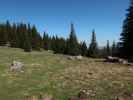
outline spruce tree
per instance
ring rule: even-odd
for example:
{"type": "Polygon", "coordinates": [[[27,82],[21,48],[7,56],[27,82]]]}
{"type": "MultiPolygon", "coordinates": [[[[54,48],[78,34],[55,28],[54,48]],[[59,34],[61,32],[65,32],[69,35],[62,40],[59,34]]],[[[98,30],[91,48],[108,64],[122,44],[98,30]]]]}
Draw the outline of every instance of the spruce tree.
{"type": "Polygon", "coordinates": [[[31,39],[32,49],[36,50],[40,50],[40,49],[42,45],[41,42],[42,44],[42,40],[40,35],[37,30],[35,26],[34,25],[31,29],[31,39]]]}
{"type": "Polygon", "coordinates": [[[92,33],[92,37],[91,42],[89,48],[89,56],[91,57],[95,57],[93,58],[98,57],[98,45],[96,39],[95,29],[94,31],[93,29],[92,33]]]}
{"type": "Polygon", "coordinates": [[[28,31],[27,26],[26,24],[21,23],[20,30],[20,35],[23,36],[19,38],[21,38],[20,44],[21,42],[22,48],[25,50],[23,51],[30,52],[31,50],[31,44],[28,31]]]}
{"type": "Polygon", "coordinates": [[[38,50],[41,48],[42,39],[40,35],[37,31],[36,27],[34,26],[31,28],[30,24],[27,25],[23,23],[19,23],[15,24],[16,23],[10,24],[9,20],[8,22],[7,20],[6,23],[0,23],[0,46],[4,46],[8,43],[9,45],[8,46],[20,48],[24,49],[26,51],[30,51],[33,47],[33,49],[38,50]]]}
{"type": "Polygon", "coordinates": [[[43,47],[45,50],[49,50],[50,48],[50,38],[46,32],[44,32],[43,37],[43,47]]]}
{"type": "Polygon", "coordinates": [[[116,52],[118,52],[118,48],[116,43],[114,42],[116,41],[113,41],[111,53],[112,53],[112,56],[117,56],[118,53],[116,52]]]}
{"type": "Polygon", "coordinates": [[[30,39],[27,32],[26,34],[25,32],[24,37],[25,35],[24,39],[25,37],[24,46],[24,51],[27,52],[31,52],[32,49],[30,39]]]}
{"type": "Polygon", "coordinates": [[[5,23],[1,23],[0,28],[0,44],[1,46],[5,46],[5,45],[8,41],[8,34],[6,28],[7,30],[6,24],[5,23]]]}
{"type": "Polygon", "coordinates": [[[75,56],[80,54],[79,49],[79,45],[76,35],[74,27],[74,25],[72,22],[71,27],[71,31],[68,39],[67,40],[67,51],[66,52],[67,54],[75,56]]]}
{"type": "Polygon", "coordinates": [[[12,34],[12,38],[10,42],[12,48],[13,47],[17,47],[18,40],[17,31],[17,26],[14,22],[13,24],[11,34],[12,34]]]}
{"type": "Polygon", "coordinates": [[[80,47],[81,55],[83,56],[87,56],[87,46],[84,40],[82,43],[81,41],[80,47]]]}
{"type": "Polygon", "coordinates": [[[60,39],[57,35],[56,37],[55,44],[55,53],[59,53],[64,54],[65,51],[66,43],[65,39],[61,37],[60,39]]]}
{"type": "Polygon", "coordinates": [[[1,46],[5,45],[6,41],[5,37],[4,33],[5,35],[5,29],[4,31],[5,27],[4,24],[0,24],[0,46],[1,46]]]}
{"type": "Polygon", "coordinates": [[[106,51],[106,56],[110,56],[111,54],[110,46],[109,41],[110,40],[107,40],[106,51]]]}
{"type": "Polygon", "coordinates": [[[55,51],[56,47],[56,41],[55,43],[56,39],[55,36],[52,36],[51,41],[51,50],[55,51]]]}
{"type": "Polygon", "coordinates": [[[13,35],[11,31],[13,31],[11,29],[11,25],[7,19],[6,26],[6,31],[5,29],[6,37],[6,42],[11,42],[12,38],[13,40],[13,35]]]}
{"type": "Polygon", "coordinates": [[[130,0],[130,4],[128,9],[127,10],[126,18],[123,23],[123,30],[122,31],[120,41],[121,39],[120,44],[120,56],[128,59],[133,58],[133,0],[130,0]]]}
{"type": "Polygon", "coordinates": [[[25,35],[27,32],[27,28],[26,24],[22,23],[20,23],[19,25],[18,23],[17,30],[17,34],[18,40],[17,38],[18,46],[18,47],[24,49],[25,47],[24,48],[25,43],[24,45],[25,41],[25,35]]]}

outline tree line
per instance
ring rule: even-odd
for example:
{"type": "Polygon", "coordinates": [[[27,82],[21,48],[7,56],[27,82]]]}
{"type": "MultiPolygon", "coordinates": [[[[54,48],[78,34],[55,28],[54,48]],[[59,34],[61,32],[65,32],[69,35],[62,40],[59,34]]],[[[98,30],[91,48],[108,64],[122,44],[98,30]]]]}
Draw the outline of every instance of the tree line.
{"type": "Polygon", "coordinates": [[[54,36],[50,37],[47,33],[44,32],[43,39],[43,48],[46,50],[52,50],[55,52],[53,53],[58,53],[70,55],[74,56],[78,55],[82,55],[83,56],[96,58],[98,57],[115,56],[118,54],[118,50],[117,43],[113,42],[113,45],[110,46],[109,44],[109,40],[107,43],[107,46],[101,47],[99,47],[96,39],[96,35],[95,30],[92,31],[92,35],[90,43],[90,45],[87,45],[85,41],[83,41],[79,42],[77,38],[74,26],[74,25],[72,22],[70,29],[70,33],[68,38],[66,39],[65,39],[62,37],[54,36]]]}
{"type": "Polygon", "coordinates": [[[8,45],[11,47],[21,48],[28,52],[30,52],[32,50],[40,50],[42,42],[42,39],[35,26],[30,26],[30,24],[27,25],[23,23],[14,24],[16,23],[10,24],[9,21],[5,22],[7,23],[0,23],[0,44],[1,46],[8,45]]]}
{"type": "MultiPolygon", "coordinates": [[[[41,36],[37,30],[36,26],[31,26],[30,24],[20,23],[14,23],[12,24],[8,21],[4,23],[0,23],[0,46],[4,46],[7,45],[11,47],[20,48],[24,49],[24,51],[29,52],[30,52],[33,50],[42,50],[40,49],[51,50],[55,52],[53,53],[58,53],[70,55],[74,56],[79,55],[93,57],[98,57],[102,56],[111,55],[110,51],[111,49],[109,46],[108,48],[109,44],[108,46],[101,49],[98,46],[98,44],[96,40],[96,34],[94,30],[92,32],[92,37],[90,45],[88,46],[85,41],[79,42],[77,38],[73,22],[72,24],[71,24],[69,37],[66,39],[62,37],[54,36],[49,36],[49,34],[45,32],[44,31],[43,37],[41,36]],[[109,52],[108,50],[109,48],[109,52]]],[[[114,43],[113,48],[116,48],[114,43]]],[[[114,51],[113,49],[112,51],[114,51]]]]}
{"type": "Polygon", "coordinates": [[[102,47],[99,47],[96,39],[96,35],[95,30],[92,31],[92,35],[90,45],[87,45],[85,41],[79,42],[77,38],[73,23],[71,24],[69,37],[66,39],[62,37],[54,36],[49,36],[49,34],[45,32],[44,31],[43,38],[37,30],[36,26],[28,24],[22,23],[14,23],[12,24],[8,21],[4,23],[0,23],[0,46],[7,46],[24,49],[24,51],[29,52],[30,52],[33,50],[38,50],[40,51],[41,49],[50,50],[54,51],[54,53],[58,53],[70,55],[74,56],[79,55],[90,57],[99,57],[114,56],[118,56],[127,59],[133,59],[133,0],[129,0],[131,1],[128,9],[127,10],[126,18],[123,23],[123,29],[121,35],[120,41],[117,43],[113,42],[113,45],[110,46],[110,44],[108,40],[107,41],[107,45],[101,48],[102,47]]]}

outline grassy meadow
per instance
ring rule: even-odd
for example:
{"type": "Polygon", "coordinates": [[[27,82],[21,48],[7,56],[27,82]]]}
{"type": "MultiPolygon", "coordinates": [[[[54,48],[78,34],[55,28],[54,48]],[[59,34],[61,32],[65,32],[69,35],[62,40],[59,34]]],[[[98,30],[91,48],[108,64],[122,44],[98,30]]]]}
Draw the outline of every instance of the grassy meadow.
{"type": "Polygon", "coordinates": [[[57,54],[53,54],[52,52],[48,51],[34,52],[28,53],[22,51],[24,50],[20,49],[12,48],[0,47],[0,100],[27,100],[28,97],[38,97],[38,100],[42,100],[41,99],[40,95],[52,95],[55,99],[56,100],[68,100],[68,97],[76,95],[82,89],[86,88],[92,90],[96,92],[96,95],[93,97],[91,97],[91,100],[115,100],[115,97],[119,95],[125,91],[129,91],[133,92],[133,66],[131,66],[116,64],[106,63],[101,60],[103,59],[82,58],[84,59],[80,61],[78,60],[69,60],[66,56],[57,54]],[[19,61],[23,63],[24,63],[24,72],[11,72],[9,71],[9,67],[11,63],[14,60],[19,61]]]}

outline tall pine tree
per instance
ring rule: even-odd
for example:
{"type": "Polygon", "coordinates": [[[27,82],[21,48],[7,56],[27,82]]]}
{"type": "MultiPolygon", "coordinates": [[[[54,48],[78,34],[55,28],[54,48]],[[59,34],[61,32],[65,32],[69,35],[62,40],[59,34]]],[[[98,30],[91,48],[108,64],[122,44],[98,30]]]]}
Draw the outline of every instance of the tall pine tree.
{"type": "Polygon", "coordinates": [[[111,53],[112,53],[112,56],[118,56],[118,47],[115,41],[113,41],[111,53]]]}
{"type": "Polygon", "coordinates": [[[96,39],[95,29],[94,31],[93,29],[92,34],[92,38],[89,48],[89,56],[91,57],[95,57],[93,58],[98,57],[98,45],[96,39]]]}
{"type": "Polygon", "coordinates": [[[124,20],[123,27],[123,32],[122,30],[120,41],[121,39],[120,46],[120,56],[128,59],[133,58],[133,0],[130,0],[130,5],[128,9],[127,10],[126,19],[124,20]]]}
{"type": "Polygon", "coordinates": [[[36,50],[40,50],[40,49],[42,46],[42,39],[35,26],[34,25],[31,29],[31,39],[32,49],[36,50]]]}
{"type": "Polygon", "coordinates": [[[67,46],[66,50],[67,48],[66,52],[67,54],[75,56],[80,54],[79,48],[79,44],[77,39],[74,27],[74,25],[72,22],[71,27],[71,31],[68,39],[67,40],[67,46]]]}
{"type": "Polygon", "coordinates": [[[87,56],[87,46],[85,41],[83,41],[82,43],[81,41],[80,47],[80,51],[82,56],[87,56]]]}
{"type": "Polygon", "coordinates": [[[43,38],[43,48],[46,50],[50,50],[50,46],[51,48],[50,44],[51,44],[50,41],[51,43],[49,35],[45,32],[44,31],[43,38]]]}
{"type": "Polygon", "coordinates": [[[109,40],[107,40],[106,51],[106,56],[111,56],[111,53],[109,40]]]}

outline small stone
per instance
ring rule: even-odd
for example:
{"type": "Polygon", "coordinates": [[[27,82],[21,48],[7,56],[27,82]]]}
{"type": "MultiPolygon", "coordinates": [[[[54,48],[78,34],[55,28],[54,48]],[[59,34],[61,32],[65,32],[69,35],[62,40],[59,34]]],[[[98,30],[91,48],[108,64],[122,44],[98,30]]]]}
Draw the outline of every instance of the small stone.
{"type": "Polygon", "coordinates": [[[13,61],[10,67],[10,71],[15,72],[13,71],[17,71],[21,72],[24,65],[24,64],[18,61],[13,61]]]}
{"type": "Polygon", "coordinates": [[[44,94],[43,96],[42,94],[42,100],[53,100],[53,96],[48,94],[44,94]]]}
{"type": "Polygon", "coordinates": [[[82,60],[84,58],[80,55],[75,57],[77,60],[82,60]]]}
{"type": "Polygon", "coordinates": [[[74,60],[76,58],[73,56],[67,56],[67,59],[70,60],[74,60]]]}

